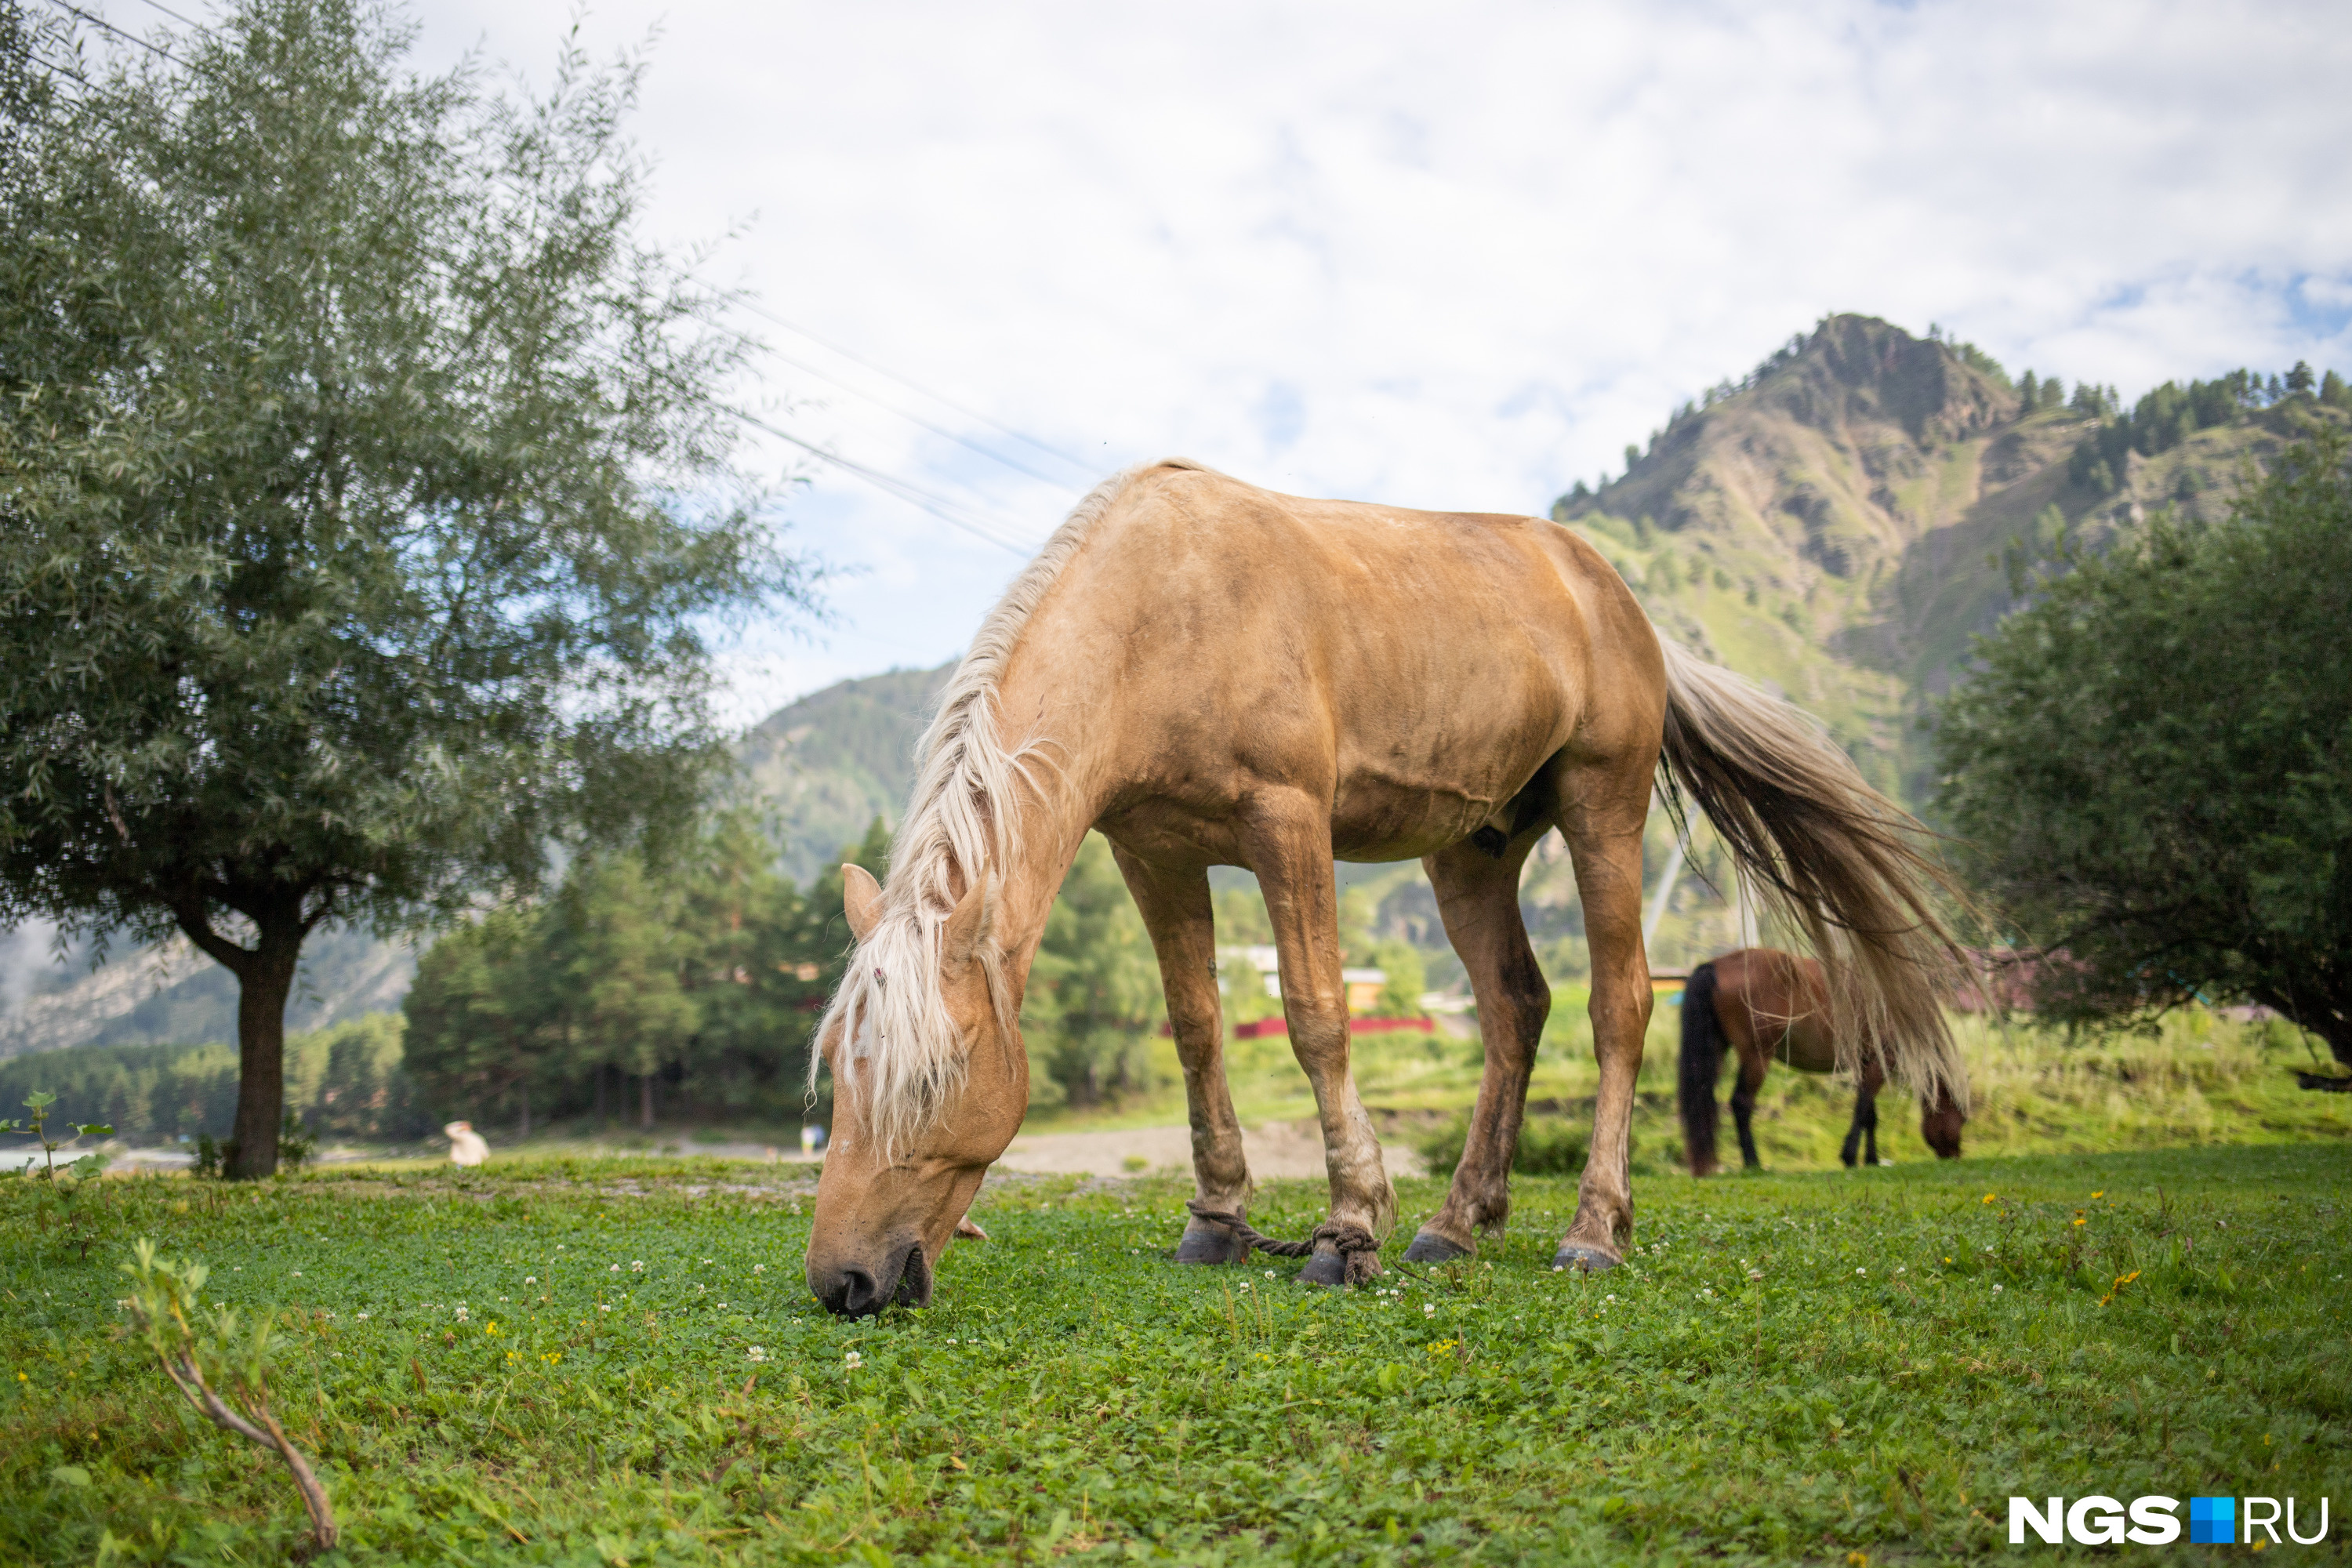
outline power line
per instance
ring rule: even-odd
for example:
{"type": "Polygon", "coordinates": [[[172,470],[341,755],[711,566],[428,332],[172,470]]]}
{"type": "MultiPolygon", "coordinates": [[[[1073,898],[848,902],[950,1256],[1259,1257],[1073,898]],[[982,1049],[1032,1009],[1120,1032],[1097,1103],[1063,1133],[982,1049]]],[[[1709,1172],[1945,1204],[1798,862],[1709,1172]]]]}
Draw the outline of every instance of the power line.
{"type": "Polygon", "coordinates": [[[739,299],[734,303],[838,355],[897,383],[1072,467],[1091,479],[1097,477],[1096,467],[1027,435],[956,400],[924,386],[751,300],[739,299]]]}
{"type": "Polygon", "coordinates": [[[117,37],[142,47],[175,65],[185,67],[186,63],[167,49],[143,37],[116,26],[100,16],[85,10],[67,0],[52,0],[52,4],[117,37]]]}
{"type": "Polygon", "coordinates": [[[930,433],[951,441],[1034,479],[1066,490],[1073,487],[932,422],[896,404],[854,385],[803,361],[771,348],[766,351],[776,359],[876,405],[930,433]]]}
{"type": "Polygon", "coordinates": [[[1034,548],[1004,537],[982,522],[964,515],[952,500],[888,474],[829,452],[755,416],[745,413],[740,416],[748,423],[833,466],[864,480],[888,494],[963,531],[1024,559],[1034,552],[1034,548]]]}

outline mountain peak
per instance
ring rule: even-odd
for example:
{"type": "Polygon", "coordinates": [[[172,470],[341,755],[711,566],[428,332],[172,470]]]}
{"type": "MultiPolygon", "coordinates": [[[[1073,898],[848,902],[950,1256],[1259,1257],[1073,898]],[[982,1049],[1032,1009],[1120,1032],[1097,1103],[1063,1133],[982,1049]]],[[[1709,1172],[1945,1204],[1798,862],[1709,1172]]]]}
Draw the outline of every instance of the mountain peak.
{"type": "Polygon", "coordinates": [[[1737,384],[1726,382],[1678,411],[1644,449],[1628,448],[1628,472],[1594,492],[1580,484],[1554,506],[1555,518],[1570,522],[1591,513],[1647,519],[1671,532],[1783,533],[1786,526],[1769,513],[1784,511],[1808,532],[1811,556],[1832,574],[1850,575],[1868,553],[1907,542],[1926,519],[1900,518],[1903,482],[1924,472],[1932,451],[2018,419],[2022,401],[2000,364],[1970,345],[1916,336],[1879,318],[1848,313],[1827,317],[1809,334],[1799,334],[1737,384]],[[1858,464],[1872,480],[1856,495],[1851,486],[1823,485],[1829,471],[1858,464]]]}

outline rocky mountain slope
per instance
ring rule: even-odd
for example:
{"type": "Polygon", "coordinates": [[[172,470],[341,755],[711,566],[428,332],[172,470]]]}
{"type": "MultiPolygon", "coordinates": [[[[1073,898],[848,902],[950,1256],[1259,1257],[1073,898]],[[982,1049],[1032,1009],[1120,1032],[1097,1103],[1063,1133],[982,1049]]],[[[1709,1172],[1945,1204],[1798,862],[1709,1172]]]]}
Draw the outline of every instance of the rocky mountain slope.
{"type": "Polygon", "coordinates": [[[1990,629],[2023,586],[2021,569],[2067,542],[2093,550],[2160,505],[2194,517],[2220,518],[2249,472],[2313,424],[2352,422],[2352,403],[2335,376],[2298,393],[2247,374],[2152,395],[2126,415],[2108,390],[2010,374],[1969,345],[1915,337],[1878,319],[1847,315],[1829,318],[1749,374],[1680,411],[1630,458],[1626,473],[1595,491],[1580,484],[1554,505],[1552,515],[1586,531],[1626,574],[1661,625],[1718,660],[1778,686],[1824,719],[1875,782],[1919,804],[1927,792],[1927,709],[1967,659],[1970,637],[1990,629]],[[2208,390],[2198,418],[2174,412],[2208,390]]]}

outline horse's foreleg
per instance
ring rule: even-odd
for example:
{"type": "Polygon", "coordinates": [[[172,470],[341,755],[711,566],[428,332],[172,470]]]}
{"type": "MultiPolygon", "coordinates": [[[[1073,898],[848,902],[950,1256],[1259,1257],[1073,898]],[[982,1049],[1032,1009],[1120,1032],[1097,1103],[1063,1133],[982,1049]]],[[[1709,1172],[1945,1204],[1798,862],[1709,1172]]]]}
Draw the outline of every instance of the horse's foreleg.
{"type": "MultiPolygon", "coordinates": [[[[1210,886],[1202,868],[1160,868],[1137,859],[1114,844],[1115,857],[1149,931],[1161,973],[1171,1023],[1186,1088],[1197,1198],[1208,1208],[1245,1217],[1251,1191],[1241,1128],[1234,1110],[1224,1068],[1210,886]]],[[[1246,1261],[1248,1248],[1226,1228],[1195,1217],[1189,1221],[1176,1255],[1178,1263],[1212,1264],[1246,1261]]]]}
{"type": "Polygon", "coordinates": [[[1604,799],[1576,802],[1563,815],[1586,924],[1592,977],[1590,1013],[1600,1074],[1593,1133],[1572,1226],[1555,1255],[1555,1268],[1608,1268],[1622,1261],[1622,1247],[1633,1233],[1633,1213],[1630,1191],[1630,1118],[1654,999],[1641,928],[1642,840],[1652,768],[1646,763],[1612,781],[1604,799]]]}
{"type": "Polygon", "coordinates": [[[1449,941],[1466,969],[1475,995],[1486,1063],[1463,1153],[1442,1209],[1423,1224],[1406,1255],[1408,1261],[1441,1262],[1474,1252],[1478,1231],[1500,1231],[1507,1214],[1509,1173],[1520,1127],[1528,1079],[1550,1004],[1550,993],[1529,946],[1517,903],[1519,869],[1543,830],[1536,830],[1507,845],[1500,858],[1465,842],[1424,859],[1449,941]]]}
{"type": "Polygon", "coordinates": [[[1737,1083],[1731,1100],[1744,1168],[1753,1170],[1761,1166],[1753,1134],[1752,1119],[1761,1084],[1766,1075],[1769,1060],[1762,1051],[1743,1046],[1739,1052],[1740,1065],[1737,1083]]]}
{"type": "MultiPolygon", "coordinates": [[[[1384,1239],[1396,1222],[1396,1197],[1385,1172],[1377,1138],[1352,1079],[1328,801],[1286,790],[1254,801],[1249,829],[1250,850],[1274,931],[1279,958],[1284,1009],[1293,1049],[1316,1094],[1331,1189],[1330,1226],[1384,1239]]],[[[1349,1278],[1350,1258],[1330,1237],[1324,1237],[1298,1278],[1305,1282],[1337,1285],[1349,1278]]],[[[1353,1267],[1357,1275],[1379,1270],[1375,1252],[1353,1267]]]]}

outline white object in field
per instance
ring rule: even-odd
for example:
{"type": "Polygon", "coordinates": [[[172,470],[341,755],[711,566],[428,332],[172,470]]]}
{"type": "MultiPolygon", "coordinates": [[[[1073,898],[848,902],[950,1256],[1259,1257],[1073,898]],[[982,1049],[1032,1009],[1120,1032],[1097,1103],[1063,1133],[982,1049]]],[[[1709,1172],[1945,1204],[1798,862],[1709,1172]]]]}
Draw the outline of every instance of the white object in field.
{"type": "Polygon", "coordinates": [[[461,1167],[473,1167],[485,1163],[488,1158],[489,1149],[485,1140],[474,1131],[468,1121],[459,1121],[446,1124],[443,1131],[451,1142],[450,1158],[454,1163],[461,1167]]]}

